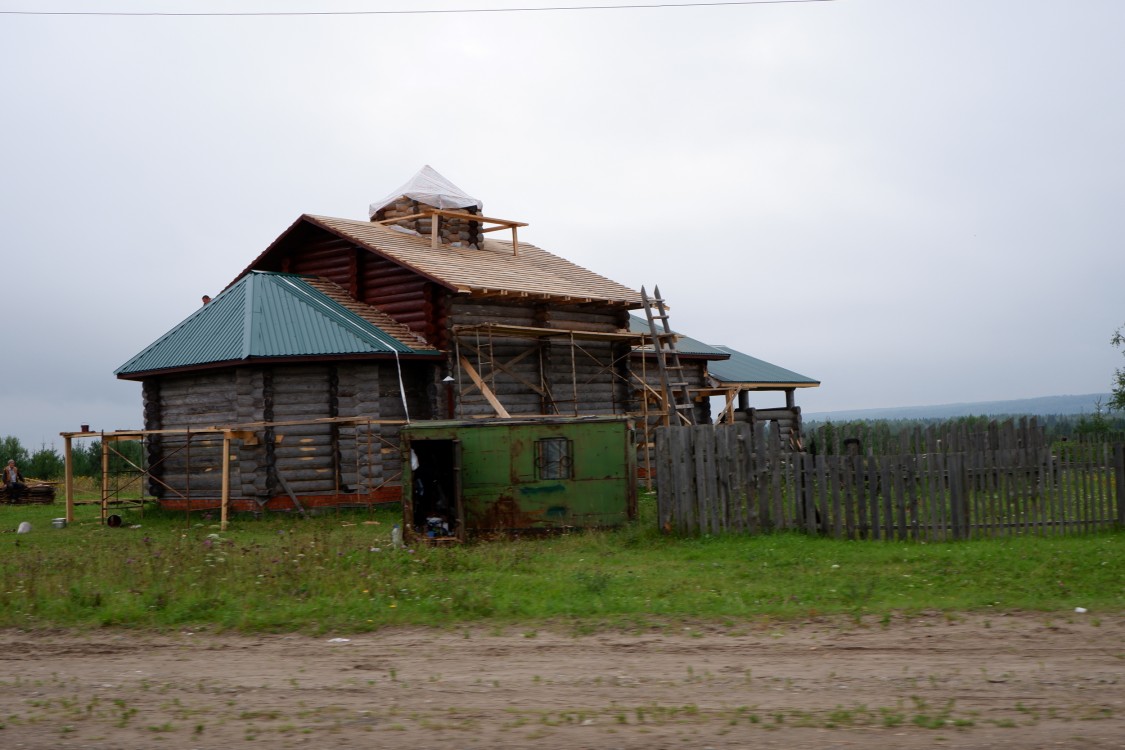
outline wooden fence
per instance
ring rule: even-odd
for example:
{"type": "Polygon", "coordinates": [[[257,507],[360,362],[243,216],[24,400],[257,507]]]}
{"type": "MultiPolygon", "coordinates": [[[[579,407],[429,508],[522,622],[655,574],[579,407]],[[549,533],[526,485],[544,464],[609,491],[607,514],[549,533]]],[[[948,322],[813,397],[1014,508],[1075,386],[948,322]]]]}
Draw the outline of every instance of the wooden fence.
{"type": "Polygon", "coordinates": [[[1035,416],[1004,420],[964,419],[894,430],[888,422],[824,423],[804,435],[804,445],[811,453],[837,455],[871,454],[884,455],[916,453],[946,453],[953,452],[1010,450],[1019,448],[1038,449],[1049,446],[1045,429],[1035,416]]]}
{"type": "Polygon", "coordinates": [[[785,452],[776,436],[745,424],[660,428],[656,435],[656,464],[659,523],[663,529],[683,533],[759,533],[781,530],[800,530],[847,539],[907,539],[935,541],[1024,534],[1052,534],[1086,532],[1125,524],[1125,444],[1090,444],[1056,450],[1049,446],[888,455],[819,455],[785,452]]]}

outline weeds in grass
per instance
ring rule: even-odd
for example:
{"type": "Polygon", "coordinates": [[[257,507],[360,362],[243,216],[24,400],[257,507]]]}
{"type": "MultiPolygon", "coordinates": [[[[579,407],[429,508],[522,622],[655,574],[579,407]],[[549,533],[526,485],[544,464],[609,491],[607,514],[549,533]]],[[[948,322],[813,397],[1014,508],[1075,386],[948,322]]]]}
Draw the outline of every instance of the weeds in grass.
{"type": "Polygon", "coordinates": [[[882,725],[887,728],[901,726],[905,720],[905,714],[898,710],[888,708],[884,707],[879,709],[882,725]]]}
{"type": "Polygon", "coordinates": [[[1125,606],[1118,581],[1125,577],[1122,531],[1078,537],[1012,538],[938,545],[844,542],[785,534],[757,537],[721,536],[686,538],[662,535],[644,526],[652,520],[651,496],[643,497],[642,521],[625,529],[576,533],[532,540],[493,541],[450,548],[419,547],[411,552],[370,553],[396,519],[397,508],[376,511],[379,527],[355,523],[355,515],[239,520],[223,535],[194,518],[148,510],[143,517],[126,511],[127,523],[119,530],[103,527],[94,516],[57,531],[49,526],[58,507],[0,507],[0,528],[13,527],[28,514],[37,529],[0,558],[0,627],[125,625],[134,627],[235,629],[244,631],[305,630],[313,632],[373,630],[386,625],[487,622],[502,632],[506,622],[567,619],[576,635],[621,627],[643,627],[681,617],[737,622],[752,616],[805,617],[810,612],[877,618],[888,626],[894,613],[933,608],[947,612],[1003,606],[1024,609],[1070,609],[1078,596],[1086,606],[1113,612],[1125,606]],[[1067,580],[1067,592],[1059,591],[1058,579],[1067,580]],[[934,581],[957,585],[924,586],[934,581]]]}

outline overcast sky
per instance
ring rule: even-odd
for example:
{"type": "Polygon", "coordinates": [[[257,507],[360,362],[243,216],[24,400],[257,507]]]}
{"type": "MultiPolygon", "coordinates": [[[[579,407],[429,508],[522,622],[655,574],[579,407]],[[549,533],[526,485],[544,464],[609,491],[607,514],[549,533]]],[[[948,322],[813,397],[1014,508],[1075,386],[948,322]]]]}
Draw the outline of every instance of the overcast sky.
{"type": "MultiPolygon", "coordinates": [[[[632,287],[660,285],[678,331],[732,347],[823,381],[797,399],[806,412],[1104,392],[1122,358],[1108,338],[1125,319],[1121,290],[1125,258],[1125,1],[1113,0],[837,0],[776,5],[522,13],[265,17],[0,16],[0,184],[3,322],[0,429],[33,449],[84,423],[105,430],[143,427],[139,384],[116,380],[112,371],[213,296],[303,212],[366,219],[366,208],[428,164],[485,204],[486,214],[530,223],[520,237],[632,287]]],[[[0,0],[0,10],[286,10],[528,7],[533,0],[256,1],[0,0]]]]}

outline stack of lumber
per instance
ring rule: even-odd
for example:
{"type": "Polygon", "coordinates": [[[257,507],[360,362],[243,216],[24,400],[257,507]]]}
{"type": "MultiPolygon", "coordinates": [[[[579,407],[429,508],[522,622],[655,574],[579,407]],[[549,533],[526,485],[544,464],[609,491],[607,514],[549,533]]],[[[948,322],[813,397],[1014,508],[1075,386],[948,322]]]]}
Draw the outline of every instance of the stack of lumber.
{"type": "Polygon", "coordinates": [[[13,504],[52,504],[55,499],[55,488],[53,484],[37,482],[30,482],[20,493],[19,497],[14,502],[10,497],[6,487],[0,487],[0,503],[13,504]]]}

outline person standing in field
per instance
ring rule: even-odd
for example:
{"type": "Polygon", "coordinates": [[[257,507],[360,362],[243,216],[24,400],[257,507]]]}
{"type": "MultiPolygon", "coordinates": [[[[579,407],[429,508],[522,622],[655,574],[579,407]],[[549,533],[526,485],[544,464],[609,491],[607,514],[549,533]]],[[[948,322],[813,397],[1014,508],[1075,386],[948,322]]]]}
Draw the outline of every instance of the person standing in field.
{"type": "Polygon", "coordinates": [[[9,502],[14,502],[18,500],[22,492],[27,487],[22,481],[24,478],[13,459],[9,459],[3,471],[3,477],[4,485],[8,493],[8,498],[9,502]]]}

